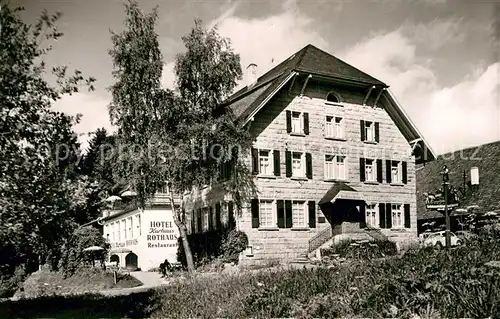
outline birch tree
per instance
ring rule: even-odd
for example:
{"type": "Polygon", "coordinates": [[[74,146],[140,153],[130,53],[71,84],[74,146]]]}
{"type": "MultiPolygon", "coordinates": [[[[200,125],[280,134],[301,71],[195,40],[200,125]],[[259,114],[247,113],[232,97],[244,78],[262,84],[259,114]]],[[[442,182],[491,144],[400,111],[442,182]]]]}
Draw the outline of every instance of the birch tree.
{"type": "Polygon", "coordinates": [[[110,108],[110,117],[117,126],[118,150],[119,154],[115,171],[132,185],[138,194],[138,201],[142,206],[167,180],[170,188],[170,202],[175,224],[178,228],[186,258],[189,272],[194,271],[193,259],[188,241],[184,197],[185,192],[211,184],[221,184],[224,190],[232,194],[237,208],[241,210],[242,204],[255,189],[250,171],[241,160],[252,142],[249,133],[236,119],[230,109],[222,106],[241,78],[241,69],[239,55],[234,53],[229,40],[221,37],[215,28],[210,30],[204,29],[201,20],[196,20],[191,32],[182,38],[186,50],[177,56],[175,63],[176,91],[164,89],[161,84],[163,60],[155,27],[158,17],[157,8],[147,14],[143,13],[136,2],[130,1],[125,4],[126,11],[125,28],[124,32],[112,34],[113,48],[109,51],[114,63],[116,83],[110,88],[113,98],[110,108]],[[181,198],[180,208],[175,205],[174,198],[181,198]],[[232,178],[227,178],[229,170],[232,178]]]}

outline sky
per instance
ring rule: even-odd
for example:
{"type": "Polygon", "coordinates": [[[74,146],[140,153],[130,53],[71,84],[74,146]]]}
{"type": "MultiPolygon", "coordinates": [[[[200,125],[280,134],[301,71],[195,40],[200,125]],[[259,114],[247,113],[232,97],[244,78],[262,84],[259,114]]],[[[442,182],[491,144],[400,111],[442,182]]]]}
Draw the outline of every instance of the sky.
{"type": "MultiPolygon", "coordinates": [[[[175,55],[184,49],[181,37],[191,29],[196,18],[200,18],[207,27],[217,26],[220,34],[231,39],[234,50],[240,54],[243,70],[250,63],[257,63],[257,76],[262,74],[306,45],[313,44],[386,83],[411,119],[437,154],[500,140],[500,0],[481,1],[451,0],[285,0],[249,0],[241,1],[215,0],[138,0],[139,4],[145,12],[159,5],[159,18],[157,30],[165,63],[162,82],[165,87],[174,88],[173,68],[175,55]]],[[[89,133],[102,126],[111,131],[107,106],[111,99],[107,88],[113,83],[111,58],[108,54],[111,44],[110,30],[117,32],[123,30],[124,12],[123,0],[13,0],[13,4],[25,7],[22,17],[29,23],[34,22],[43,9],[63,12],[58,28],[65,34],[55,45],[46,60],[49,65],[67,65],[97,79],[95,92],[84,92],[64,98],[55,105],[56,109],[71,114],[82,113],[83,119],[74,127],[84,145],[89,133]]]]}

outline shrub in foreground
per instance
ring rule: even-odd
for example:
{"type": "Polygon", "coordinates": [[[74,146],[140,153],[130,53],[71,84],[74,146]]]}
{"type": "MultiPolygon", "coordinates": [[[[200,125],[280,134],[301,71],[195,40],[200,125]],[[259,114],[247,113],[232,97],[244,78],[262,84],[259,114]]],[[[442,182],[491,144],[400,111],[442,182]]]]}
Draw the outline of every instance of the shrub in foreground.
{"type": "Polygon", "coordinates": [[[329,247],[331,248],[322,249],[322,256],[340,255],[338,257],[357,259],[367,260],[376,258],[380,258],[397,254],[397,247],[395,242],[387,240],[367,241],[354,242],[354,241],[347,240],[329,247]]]}
{"type": "Polygon", "coordinates": [[[500,240],[483,237],[467,246],[449,250],[435,250],[431,248],[411,249],[400,258],[384,260],[356,260],[348,264],[325,268],[264,272],[255,275],[194,279],[158,292],[151,302],[159,306],[153,314],[159,317],[187,318],[192,317],[295,317],[300,318],[319,317],[323,318],[360,316],[373,318],[390,317],[408,318],[414,315],[425,317],[500,317],[500,309],[497,303],[500,298],[500,269],[484,266],[487,261],[500,260],[500,240]]]}

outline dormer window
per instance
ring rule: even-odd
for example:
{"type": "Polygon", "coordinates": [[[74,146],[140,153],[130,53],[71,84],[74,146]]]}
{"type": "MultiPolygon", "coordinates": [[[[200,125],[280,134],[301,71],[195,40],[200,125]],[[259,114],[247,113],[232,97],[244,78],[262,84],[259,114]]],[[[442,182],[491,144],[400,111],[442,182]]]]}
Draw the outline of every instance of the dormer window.
{"type": "Polygon", "coordinates": [[[329,104],[336,104],[340,103],[340,99],[338,95],[337,94],[333,92],[329,92],[326,97],[326,102],[329,104]]]}

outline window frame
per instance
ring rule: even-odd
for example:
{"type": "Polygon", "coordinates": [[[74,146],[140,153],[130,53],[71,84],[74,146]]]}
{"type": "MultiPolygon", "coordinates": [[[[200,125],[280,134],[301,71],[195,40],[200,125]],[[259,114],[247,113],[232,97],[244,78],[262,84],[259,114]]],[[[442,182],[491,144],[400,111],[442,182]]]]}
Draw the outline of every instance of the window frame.
{"type": "Polygon", "coordinates": [[[340,96],[337,92],[333,91],[329,91],[325,96],[325,104],[330,105],[337,105],[341,106],[342,100],[340,96]],[[328,98],[330,95],[334,96],[337,101],[336,102],[332,101],[329,101],[328,98]]]}
{"type": "Polygon", "coordinates": [[[326,153],[325,152],[324,161],[324,178],[327,180],[344,180],[342,181],[348,180],[349,173],[348,175],[348,173],[347,156],[342,154],[326,153]],[[340,162],[338,160],[339,158],[343,158],[343,172],[344,172],[343,176],[340,176],[338,167],[340,162]],[[327,163],[328,163],[331,162],[332,168],[332,175],[334,176],[328,176],[327,173],[327,163]],[[332,157],[332,161],[327,161],[327,156],[332,157]]]}
{"type": "Polygon", "coordinates": [[[376,164],[377,166],[376,159],[370,158],[365,158],[365,182],[372,183],[373,183],[377,182],[377,169],[376,164]],[[372,179],[369,179],[368,176],[368,167],[371,166],[371,169],[372,179]],[[372,162],[370,166],[367,161],[371,161],[372,162]]]}
{"type": "Polygon", "coordinates": [[[327,114],[325,117],[325,138],[344,140],[345,138],[345,131],[344,118],[340,116],[332,115],[327,114]],[[339,125],[337,125],[337,120],[340,119],[339,125]],[[331,118],[331,121],[329,122],[329,118],[331,118]],[[330,131],[327,129],[330,128],[330,131]]]}
{"type": "Polygon", "coordinates": [[[257,159],[259,167],[258,166],[259,171],[258,176],[266,176],[266,177],[270,176],[274,176],[274,157],[273,152],[271,149],[265,148],[256,148],[257,150],[257,159]],[[267,174],[262,173],[261,158],[261,152],[267,152],[268,154],[267,158],[268,160],[268,169],[271,171],[266,173],[267,174]]]}
{"type": "Polygon", "coordinates": [[[300,111],[291,111],[290,119],[291,123],[291,134],[304,134],[304,126],[305,128],[304,121],[304,112],[300,111]],[[299,130],[297,131],[294,130],[294,118],[297,119],[298,119],[299,126],[299,130]],[[297,114],[298,114],[298,118],[293,116],[297,114]]]}
{"type": "Polygon", "coordinates": [[[393,229],[403,229],[405,224],[404,215],[404,205],[401,203],[390,203],[391,207],[391,225],[393,229]],[[397,213],[401,214],[400,215],[400,225],[396,225],[396,219],[397,213]],[[396,210],[395,207],[399,207],[396,210]]]}
{"type": "MultiPolygon", "coordinates": [[[[259,202],[259,229],[275,229],[278,227],[277,222],[277,217],[276,200],[271,199],[267,199],[263,198],[265,199],[259,199],[258,204],[259,202]],[[270,224],[263,224],[262,214],[264,205],[263,204],[265,203],[270,205],[271,219],[270,224]]],[[[266,212],[268,211],[267,209],[266,212]]]]}
{"type": "Polygon", "coordinates": [[[364,134],[365,138],[365,142],[375,143],[376,142],[375,129],[375,121],[369,121],[365,120],[364,123],[364,130],[365,130],[364,134]],[[370,140],[369,135],[371,138],[370,140]]]}
{"type": "Polygon", "coordinates": [[[308,208],[306,204],[308,202],[301,200],[292,200],[292,229],[297,228],[301,229],[308,228],[309,226],[309,221],[308,208]],[[303,224],[296,223],[296,218],[297,216],[301,216],[303,220],[303,224]],[[301,210],[301,214],[296,212],[296,206],[299,205],[298,209],[300,213],[301,210]]]}
{"type": "Polygon", "coordinates": [[[403,184],[403,174],[402,161],[391,161],[391,183],[396,184],[403,184]],[[394,164],[396,164],[397,171],[397,175],[394,175],[393,172],[394,164]]]}
{"type": "Polygon", "coordinates": [[[292,178],[306,178],[306,158],[305,152],[291,151],[291,158],[292,178]],[[297,155],[295,154],[300,154],[300,175],[296,175],[295,173],[294,164],[294,155],[297,155]]]}
{"type": "Polygon", "coordinates": [[[372,228],[380,228],[379,221],[379,204],[377,203],[369,203],[371,204],[366,204],[365,209],[365,218],[367,226],[371,227],[372,228]],[[370,219],[374,219],[369,222],[368,215],[369,214],[374,215],[370,217],[370,219]],[[372,222],[374,223],[372,225],[371,221],[372,222]]]}

